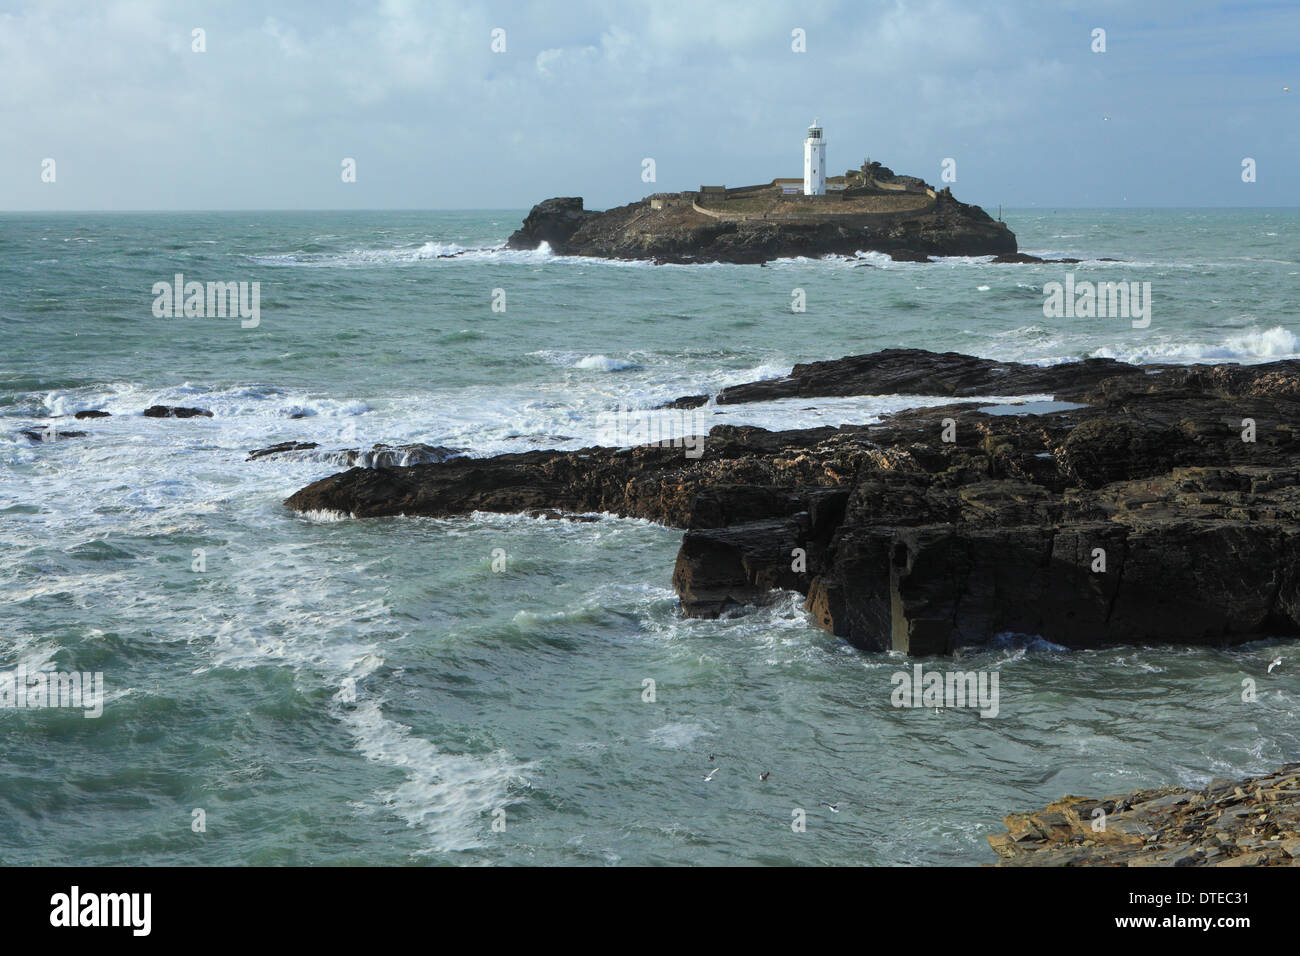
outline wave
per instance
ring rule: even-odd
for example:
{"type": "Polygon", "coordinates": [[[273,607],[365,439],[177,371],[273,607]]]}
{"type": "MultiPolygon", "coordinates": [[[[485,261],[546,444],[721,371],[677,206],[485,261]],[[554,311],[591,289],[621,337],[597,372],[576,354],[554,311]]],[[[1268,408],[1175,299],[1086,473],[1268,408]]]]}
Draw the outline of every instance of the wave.
{"type": "Polygon", "coordinates": [[[456,257],[469,252],[490,251],[495,247],[468,247],[453,243],[427,241],[417,246],[381,249],[355,249],[345,252],[320,252],[301,250],[294,253],[246,256],[249,260],[266,265],[344,265],[413,262],[456,257]]]}
{"type": "Polygon", "coordinates": [[[429,262],[487,262],[495,264],[597,264],[624,267],[651,267],[655,263],[649,259],[628,260],[586,256],[556,255],[546,241],[531,250],[509,249],[502,240],[490,245],[462,245],[457,243],[430,240],[422,243],[393,248],[360,248],[339,252],[319,252],[304,250],[281,254],[245,255],[245,259],[260,265],[282,267],[345,267],[399,265],[429,262]]]}
{"type": "MultiPolygon", "coordinates": [[[[713,262],[656,265],[653,258],[631,259],[556,254],[546,241],[529,250],[507,248],[504,240],[481,245],[467,245],[452,241],[430,240],[394,247],[356,248],[344,251],[319,251],[316,245],[286,253],[245,254],[243,258],[260,265],[284,267],[349,267],[444,262],[483,262],[495,264],[532,264],[604,265],[626,268],[682,268],[696,270],[711,268],[738,268],[735,263],[713,262]]],[[[1057,266],[1074,271],[1082,269],[1177,269],[1231,268],[1261,262],[1289,264],[1292,260],[1234,257],[1223,260],[1170,260],[1114,259],[1115,249],[1095,254],[1072,249],[1045,248],[1020,250],[1046,260],[1030,266],[1057,266]],[[1065,257],[1081,259],[1078,263],[1057,262],[1065,257]]],[[[961,256],[931,256],[931,263],[896,261],[887,253],[860,249],[852,255],[797,256],[777,258],[768,263],[768,267],[801,268],[811,265],[822,267],[903,270],[947,267],[984,266],[992,264],[993,255],[961,256]]]]}
{"type": "Polygon", "coordinates": [[[579,369],[612,372],[634,370],[642,370],[644,366],[632,360],[612,358],[602,354],[584,354],[576,352],[560,350],[538,350],[529,354],[554,365],[579,369]]]}
{"type": "Polygon", "coordinates": [[[485,755],[445,753],[432,742],[414,734],[409,727],[385,716],[376,701],[363,701],[343,712],[342,720],[355,737],[357,749],[372,762],[398,769],[407,776],[396,788],[375,792],[385,807],[403,818],[410,827],[425,831],[432,844],[426,852],[455,852],[484,848],[490,827],[487,815],[523,800],[517,789],[531,785],[524,775],[532,768],[501,749],[485,755]]]}
{"type": "Polygon", "coordinates": [[[1261,362],[1300,357],[1300,338],[1280,325],[1266,330],[1254,330],[1231,336],[1219,343],[1179,343],[1163,342],[1129,348],[1102,346],[1088,353],[1087,357],[1112,358],[1137,364],[1157,363],[1174,361],[1199,362],[1224,361],[1261,362]]]}

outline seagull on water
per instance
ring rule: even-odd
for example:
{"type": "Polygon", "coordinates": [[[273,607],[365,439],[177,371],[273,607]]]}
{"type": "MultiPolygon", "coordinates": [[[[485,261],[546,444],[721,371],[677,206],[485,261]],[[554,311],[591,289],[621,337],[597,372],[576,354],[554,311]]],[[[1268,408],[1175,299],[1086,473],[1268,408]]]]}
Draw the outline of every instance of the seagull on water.
{"type": "Polygon", "coordinates": [[[704,782],[708,782],[712,780],[714,776],[718,771],[719,768],[714,768],[704,779],[703,777],[704,782]]]}

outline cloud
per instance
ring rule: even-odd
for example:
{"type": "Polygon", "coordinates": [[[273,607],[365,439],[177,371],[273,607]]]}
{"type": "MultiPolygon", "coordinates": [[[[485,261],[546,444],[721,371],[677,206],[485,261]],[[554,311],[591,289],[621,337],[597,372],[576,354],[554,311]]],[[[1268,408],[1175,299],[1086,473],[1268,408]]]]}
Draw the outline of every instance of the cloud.
{"type": "Polygon", "coordinates": [[[389,0],[367,6],[288,0],[269,17],[259,4],[234,0],[181,7],[151,0],[109,0],[99,6],[61,0],[29,0],[0,15],[0,101],[9,148],[0,153],[0,208],[520,207],[554,194],[583,193],[594,206],[642,196],[641,159],[655,157],[662,189],[686,188],[707,181],[737,183],[797,173],[803,129],[815,114],[826,124],[832,168],[856,165],[867,153],[903,171],[934,179],[943,157],[957,157],[961,199],[1069,203],[1124,192],[1132,203],[1243,202],[1227,153],[1255,156],[1262,164],[1255,202],[1300,202],[1300,185],[1277,172],[1294,164],[1299,94],[1285,100],[1282,85],[1300,88],[1283,40],[1300,27],[1296,9],[1261,3],[1222,13],[1203,6],[1189,23],[1175,0],[1158,0],[1136,15],[1121,3],[1056,8],[1022,0],[977,9],[956,0],[891,0],[882,3],[664,0],[649,4],[586,0],[560,6],[540,0],[489,8],[439,0],[389,0]],[[358,159],[358,182],[343,189],[337,170],[344,155],[358,159]],[[58,185],[41,184],[38,163],[48,155],[60,160],[58,185]],[[1109,53],[1089,53],[1090,30],[1098,24],[1108,29],[1109,53]],[[207,53],[191,52],[191,29],[207,31],[207,53]],[[492,29],[506,30],[507,53],[491,52],[492,29]],[[806,31],[807,53],[791,50],[791,30],[806,31]]]}

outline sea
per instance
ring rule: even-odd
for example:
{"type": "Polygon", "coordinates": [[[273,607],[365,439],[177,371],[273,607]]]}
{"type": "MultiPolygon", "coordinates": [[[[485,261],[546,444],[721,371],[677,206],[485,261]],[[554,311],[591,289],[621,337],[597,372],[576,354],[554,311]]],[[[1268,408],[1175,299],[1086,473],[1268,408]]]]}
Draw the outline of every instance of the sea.
{"type": "MultiPolygon", "coordinates": [[[[681,531],[610,515],[575,521],[481,513],[445,520],[292,513],[282,501],[304,485],[342,469],[336,450],[422,442],[473,456],[597,444],[612,413],[788,373],[796,363],[905,346],[1050,365],[1103,355],[1127,362],[1259,362],[1300,357],[1300,209],[1029,209],[1003,212],[1024,251],[1080,264],[996,265],[977,257],[902,264],[875,253],[754,265],[658,265],[504,249],[526,211],[0,214],[0,863],[139,865],[976,865],[996,860],[985,839],[1008,813],[1036,809],[1067,794],[1096,796],[1264,772],[1300,756],[1300,644],[1277,638],[1229,648],[1140,647],[1069,651],[1035,635],[1011,634],[924,667],[998,674],[997,716],[964,707],[896,707],[896,679],[916,663],[890,653],[864,653],[814,626],[795,593],[717,620],[684,620],[669,581],[681,531]],[[1045,285],[1075,281],[1151,283],[1151,324],[1139,329],[1125,317],[1045,317],[1045,285]],[[182,281],[257,283],[259,319],[168,314],[155,288],[182,281]],[[4,674],[101,675],[100,709],[21,705],[4,674]],[[250,451],[283,441],[318,442],[317,456],[247,458],[250,451]],[[213,417],[143,418],[153,404],[206,408],[213,417]],[[37,442],[22,432],[53,427],[87,434],[37,442]]],[[[706,421],[781,428],[861,423],[942,397],[882,395],[701,408],[706,421]]]]}

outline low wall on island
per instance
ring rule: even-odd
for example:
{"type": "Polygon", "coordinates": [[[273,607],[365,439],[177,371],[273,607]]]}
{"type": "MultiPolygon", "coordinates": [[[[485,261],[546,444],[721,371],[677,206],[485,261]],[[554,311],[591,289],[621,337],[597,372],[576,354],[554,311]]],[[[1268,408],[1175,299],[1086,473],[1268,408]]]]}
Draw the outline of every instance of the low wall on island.
{"type": "Polygon", "coordinates": [[[885,224],[891,221],[912,218],[932,210],[937,204],[937,198],[932,194],[901,190],[894,194],[854,198],[845,198],[841,193],[830,193],[823,196],[785,195],[730,198],[718,200],[702,197],[691,200],[691,208],[698,213],[720,221],[743,222],[749,221],[802,222],[818,221],[840,223],[848,226],[885,224]]]}

